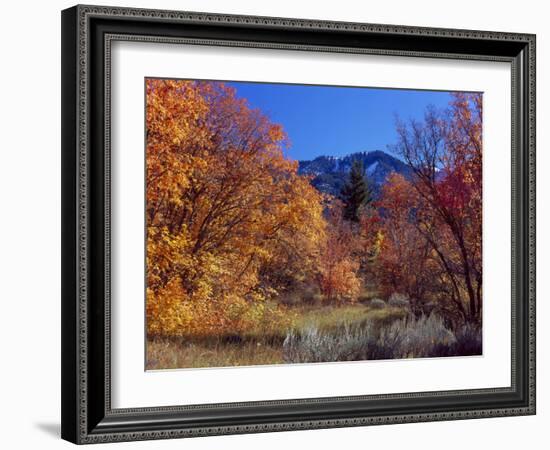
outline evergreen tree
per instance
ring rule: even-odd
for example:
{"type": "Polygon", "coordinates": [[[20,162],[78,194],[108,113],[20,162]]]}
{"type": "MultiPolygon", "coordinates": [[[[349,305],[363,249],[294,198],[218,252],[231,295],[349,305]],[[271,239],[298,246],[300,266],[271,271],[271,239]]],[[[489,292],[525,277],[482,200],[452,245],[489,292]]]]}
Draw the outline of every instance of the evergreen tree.
{"type": "Polygon", "coordinates": [[[365,176],[363,165],[361,159],[355,159],[352,164],[348,179],[342,188],[340,196],[344,204],[343,218],[349,221],[359,222],[359,214],[361,208],[368,205],[372,200],[370,192],[365,176]]]}

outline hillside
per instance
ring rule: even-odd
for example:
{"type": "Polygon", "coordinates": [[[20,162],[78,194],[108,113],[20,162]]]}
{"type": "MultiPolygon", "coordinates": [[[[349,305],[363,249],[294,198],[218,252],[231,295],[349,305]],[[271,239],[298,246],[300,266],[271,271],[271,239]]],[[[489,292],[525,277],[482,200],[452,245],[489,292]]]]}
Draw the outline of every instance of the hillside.
{"type": "Polygon", "coordinates": [[[375,196],[380,192],[380,188],[385,182],[389,174],[393,172],[399,173],[409,179],[411,175],[411,170],[405,163],[383,151],[379,150],[353,153],[342,157],[326,156],[321,156],[309,161],[299,161],[299,174],[308,175],[313,175],[312,185],[320,191],[326,193],[333,195],[339,195],[341,188],[345,182],[353,161],[358,159],[362,161],[367,179],[372,192],[375,196]]]}

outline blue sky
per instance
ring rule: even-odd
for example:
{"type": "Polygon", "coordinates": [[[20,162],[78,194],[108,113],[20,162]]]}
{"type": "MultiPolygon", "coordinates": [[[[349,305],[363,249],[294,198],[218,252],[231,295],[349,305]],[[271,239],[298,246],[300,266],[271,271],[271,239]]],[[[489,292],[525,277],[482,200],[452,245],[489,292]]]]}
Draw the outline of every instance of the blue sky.
{"type": "Polygon", "coordinates": [[[396,143],[395,120],[396,114],[402,119],[407,120],[411,118],[422,119],[426,107],[431,104],[437,107],[446,107],[451,97],[448,92],[387,89],[296,85],[264,83],[230,82],[226,84],[236,88],[238,97],[246,97],[252,107],[259,108],[275,122],[281,124],[289,136],[291,143],[287,156],[294,159],[307,160],[322,155],[340,156],[359,151],[382,150],[387,151],[387,146],[396,143]]]}

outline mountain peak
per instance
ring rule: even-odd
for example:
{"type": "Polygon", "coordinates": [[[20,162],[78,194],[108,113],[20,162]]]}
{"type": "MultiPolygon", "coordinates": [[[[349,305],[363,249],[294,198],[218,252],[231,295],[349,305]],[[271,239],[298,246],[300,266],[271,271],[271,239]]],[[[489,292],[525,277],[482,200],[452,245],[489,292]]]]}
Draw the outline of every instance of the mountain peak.
{"type": "Polygon", "coordinates": [[[319,156],[312,160],[306,161],[299,161],[298,173],[313,176],[311,184],[321,192],[337,196],[345,182],[352,165],[355,160],[360,160],[363,165],[367,179],[372,191],[376,196],[379,192],[381,187],[385,182],[389,174],[394,173],[399,173],[407,178],[411,178],[411,170],[406,164],[393,156],[381,150],[374,150],[370,151],[361,151],[338,157],[330,156],[319,156]]]}

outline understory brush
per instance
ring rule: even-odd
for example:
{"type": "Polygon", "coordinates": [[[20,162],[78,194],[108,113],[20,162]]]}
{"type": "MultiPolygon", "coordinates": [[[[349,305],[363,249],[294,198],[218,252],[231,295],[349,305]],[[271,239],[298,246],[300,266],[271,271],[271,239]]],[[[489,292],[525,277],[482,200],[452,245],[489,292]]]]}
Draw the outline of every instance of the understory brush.
{"type": "Polygon", "coordinates": [[[455,333],[445,327],[443,321],[438,315],[416,317],[410,316],[395,320],[387,326],[381,326],[373,319],[353,324],[345,323],[337,328],[327,332],[318,327],[310,326],[302,330],[293,330],[288,333],[283,344],[283,359],[288,363],[327,362],[390,359],[454,356],[479,355],[482,349],[481,332],[471,325],[465,325],[455,333]]]}

